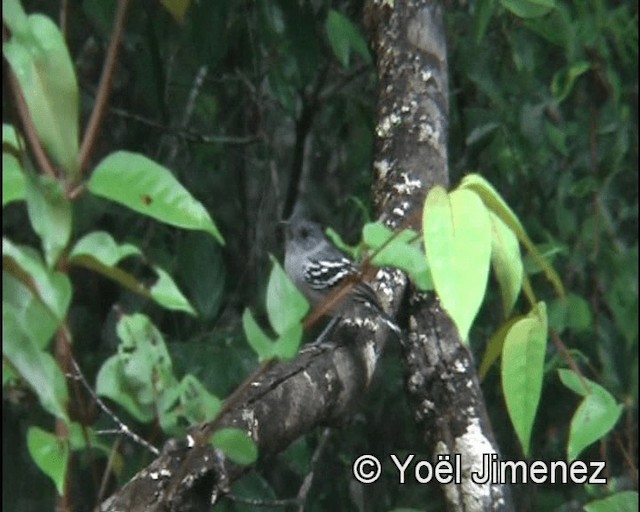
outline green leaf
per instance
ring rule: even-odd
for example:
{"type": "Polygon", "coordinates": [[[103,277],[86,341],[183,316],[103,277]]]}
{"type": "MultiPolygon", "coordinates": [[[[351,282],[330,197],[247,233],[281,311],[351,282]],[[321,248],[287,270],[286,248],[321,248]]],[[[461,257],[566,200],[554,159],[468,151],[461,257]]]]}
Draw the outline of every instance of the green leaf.
{"type": "Polygon", "coordinates": [[[39,254],[30,247],[15,245],[3,237],[3,260],[4,268],[12,274],[36,295],[48,308],[58,321],[62,321],[65,317],[72,297],[72,289],[70,281],[66,275],[46,268],[39,254]]]}
{"type": "Polygon", "coordinates": [[[21,164],[18,158],[24,145],[20,139],[13,125],[3,124],[3,155],[2,178],[2,203],[3,207],[11,202],[24,199],[26,194],[25,187],[25,178],[21,164]]]}
{"type": "Polygon", "coordinates": [[[187,373],[180,383],[180,402],[183,408],[185,418],[192,424],[197,424],[212,421],[220,411],[222,403],[220,399],[210,393],[195,376],[187,373]]]}
{"type": "Polygon", "coordinates": [[[109,233],[101,231],[94,231],[86,235],[76,242],[69,255],[70,260],[77,257],[84,256],[91,256],[105,265],[110,266],[114,266],[123,259],[129,256],[134,255],[141,256],[141,252],[138,248],[131,244],[118,244],[109,233]]]}
{"type": "Polygon", "coordinates": [[[516,235],[520,241],[527,249],[532,257],[536,262],[544,271],[547,278],[552,284],[556,290],[557,294],[562,297],[565,293],[561,279],[555,271],[539,252],[536,247],[530,239],[516,215],[489,182],[481,176],[477,174],[470,174],[465,176],[459,188],[466,188],[472,190],[477,193],[487,207],[491,211],[505,223],[516,235]]]}
{"type": "Polygon", "coordinates": [[[570,292],[566,297],[553,300],[549,307],[549,326],[561,333],[567,328],[580,332],[584,332],[590,329],[592,324],[592,319],[589,305],[586,300],[579,296],[570,292]]]}
{"type": "Polygon", "coordinates": [[[150,289],[150,293],[152,298],[161,305],[168,309],[173,310],[183,311],[192,315],[196,315],[195,311],[187,299],[184,297],[171,277],[167,272],[157,266],[153,266],[153,270],[158,274],[158,279],[150,289]]]}
{"type": "Polygon", "coordinates": [[[509,331],[514,324],[522,319],[527,318],[523,315],[518,315],[505,322],[488,340],[486,348],[484,352],[482,361],[478,371],[478,375],[481,381],[484,379],[488,371],[493,364],[501,355],[505,339],[509,331]]]}
{"type": "Polygon", "coordinates": [[[332,228],[328,227],[325,231],[327,238],[342,252],[348,255],[353,259],[357,259],[359,250],[359,246],[352,246],[346,243],[342,238],[339,233],[332,228]]]}
{"type": "Polygon", "coordinates": [[[300,322],[309,310],[309,303],[284,271],[275,258],[270,256],[273,265],[267,288],[266,306],[269,322],[277,334],[281,335],[300,322]]]}
{"type": "Polygon", "coordinates": [[[215,432],[211,439],[211,444],[222,451],[227,457],[237,464],[246,465],[252,464],[256,461],[258,454],[257,446],[251,438],[241,430],[232,428],[226,428],[215,432]]]}
{"type": "Polygon", "coordinates": [[[68,396],[65,378],[52,356],[39,348],[12,313],[12,308],[3,305],[2,348],[4,358],[37,395],[43,408],[55,416],[68,422],[67,410],[68,396]]]}
{"type": "Polygon", "coordinates": [[[547,337],[546,309],[544,303],[539,303],[528,317],[517,321],[509,330],[504,342],[502,354],[502,386],[508,411],[525,455],[529,454],[531,433],[541,393],[547,337]]]}
{"type": "Polygon", "coordinates": [[[11,38],[3,44],[3,51],[19,83],[39,138],[58,166],[64,170],[66,175],[76,179],[79,171],[78,159],[79,145],[78,129],[79,117],[79,99],[77,83],[72,62],[62,34],[54,23],[48,18],[39,14],[26,16],[18,0],[8,0],[3,3],[3,21],[8,25],[11,32],[11,38]]]}
{"type": "Polygon", "coordinates": [[[265,334],[256,322],[250,310],[246,307],[242,318],[243,328],[249,344],[256,353],[260,362],[273,358],[275,354],[275,349],[273,341],[265,334]]]}
{"type": "Polygon", "coordinates": [[[170,410],[179,397],[178,384],[173,374],[171,359],[162,336],[149,318],[142,314],[122,315],[117,325],[116,330],[121,342],[118,348],[118,353],[107,360],[98,373],[96,387],[97,394],[107,397],[119,404],[140,421],[147,422],[158,415],[159,419],[163,419],[163,414],[170,410]]]}
{"type": "Polygon", "coordinates": [[[3,308],[11,308],[11,313],[20,324],[23,330],[40,349],[46,348],[56,331],[60,323],[49,309],[33,294],[31,290],[17,279],[7,272],[3,272],[3,308]]]}
{"type": "Polygon", "coordinates": [[[556,72],[553,77],[551,87],[551,92],[559,103],[565,100],[570,94],[577,79],[586,72],[591,69],[591,64],[587,61],[578,61],[563,69],[556,72]]]}
{"type": "Polygon", "coordinates": [[[441,187],[437,186],[432,188],[427,197],[423,213],[424,244],[428,262],[435,287],[442,304],[456,325],[463,341],[467,341],[470,328],[482,302],[486,290],[491,252],[491,226],[487,210],[478,196],[474,192],[467,190],[458,190],[449,194],[441,187]]]}
{"type": "Polygon", "coordinates": [[[379,267],[390,266],[406,272],[417,287],[424,291],[433,290],[433,284],[425,254],[418,248],[419,236],[412,230],[403,230],[400,234],[395,234],[380,222],[366,224],[363,229],[363,242],[374,251],[379,251],[370,262],[379,267]],[[395,238],[388,242],[393,237],[395,238]]]}
{"type": "Polygon", "coordinates": [[[72,225],[72,209],[70,201],[65,197],[62,187],[62,183],[46,176],[36,176],[26,178],[26,190],[27,210],[31,224],[41,240],[44,254],[49,267],[54,267],[59,257],[69,241],[72,225]]]}
{"type": "Polygon", "coordinates": [[[490,216],[492,232],[492,260],[493,268],[500,287],[504,314],[507,318],[513,308],[522,287],[523,275],[523,265],[520,252],[518,240],[512,230],[497,216],[493,212],[489,212],[490,216]]]}
{"type": "Polygon", "coordinates": [[[530,275],[534,275],[545,270],[541,263],[549,267],[558,255],[563,254],[567,254],[567,250],[565,246],[558,243],[551,242],[547,243],[535,244],[536,252],[537,253],[535,257],[531,254],[527,255],[524,260],[524,268],[526,273],[530,275]]]}
{"type": "Polygon", "coordinates": [[[2,203],[3,207],[8,204],[15,201],[22,200],[26,197],[26,193],[25,178],[20,164],[15,156],[3,151],[2,170],[2,203]]]}
{"type": "Polygon", "coordinates": [[[475,41],[477,44],[481,43],[484,38],[489,23],[495,12],[496,6],[495,0],[479,0],[475,5],[473,23],[475,41]]]}
{"type": "Polygon", "coordinates": [[[622,491],[602,499],[596,500],[584,505],[584,512],[638,512],[638,492],[634,491],[622,491]]]}
{"type": "Polygon", "coordinates": [[[137,397],[137,390],[128,386],[126,375],[124,373],[123,362],[119,355],[114,355],[106,360],[101,367],[96,378],[96,394],[110,399],[122,407],[137,420],[143,423],[147,423],[152,421],[154,417],[154,411],[153,404],[145,402],[141,403],[137,397]]]}
{"type": "Polygon", "coordinates": [[[285,360],[291,359],[296,356],[302,339],[303,331],[303,327],[301,323],[297,323],[292,325],[283,332],[276,341],[274,348],[274,354],[277,358],[285,360]]]}
{"type": "Polygon", "coordinates": [[[115,267],[121,260],[132,255],[142,256],[141,250],[130,244],[117,244],[110,234],[98,231],[90,233],[77,242],[72,249],[68,260],[70,264],[83,266],[98,272],[139,294],[152,299],[167,309],[184,311],[195,316],[195,312],[189,302],[180,291],[169,274],[158,266],[150,265],[159,278],[149,289],[128,273],[115,267]]]}
{"type": "Polygon", "coordinates": [[[585,448],[606,435],[614,427],[623,411],[623,405],[617,403],[613,396],[603,387],[584,377],[580,377],[573,371],[559,368],[558,373],[563,384],[576,393],[585,397],[574,414],[571,422],[569,440],[567,448],[567,456],[570,461],[575,460],[585,448]]]}
{"type": "Polygon", "coordinates": [[[170,225],[185,229],[200,230],[210,233],[220,244],[224,244],[224,240],[203,205],[192,197],[190,193],[176,180],[169,170],[140,154],[122,151],[118,151],[109,155],[97,165],[88,183],[88,188],[93,194],[116,202],[138,212],[170,225]]]}
{"type": "Polygon", "coordinates": [[[555,6],[554,0],[501,0],[501,4],[508,10],[520,18],[534,18],[543,16],[551,11],[555,6]]]}
{"type": "Polygon", "coordinates": [[[37,427],[30,427],[27,432],[27,445],[29,453],[36,464],[46,475],[52,479],[60,496],[64,495],[64,486],[69,458],[69,446],[67,440],[61,439],[50,433],[37,427]]]}
{"type": "Polygon", "coordinates": [[[365,40],[357,27],[346,17],[336,10],[330,9],[326,20],[325,27],[330,44],[335,55],[338,60],[345,68],[349,67],[350,56],[352,51],[360,54],[366,63],[371,63],[371,57],[365,40]]]}
{"type": "Polygon", "coordinates": [[[188,232],[179,245],[177,276],[182,283],[199,315],[206,321],[216,317],[223,303],[226,274],[221,248],[211,237],[201,232],[188,232]],[[201,269],[206,269],[205,273],[201,269]]]}

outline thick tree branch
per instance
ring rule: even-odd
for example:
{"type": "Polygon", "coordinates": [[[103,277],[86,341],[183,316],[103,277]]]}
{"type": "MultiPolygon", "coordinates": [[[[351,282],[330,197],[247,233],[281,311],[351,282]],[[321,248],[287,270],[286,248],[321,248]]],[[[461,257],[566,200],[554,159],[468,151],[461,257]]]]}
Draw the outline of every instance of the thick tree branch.
{"type": "MultiPolygon", "coordinates": [[[[342,422],[360,401],[372,377],[387,334],[382,325],[369,318],[358,317],[340,324],[333,337],[336,342],[306,347],[293,361],[274,364],[243,388],[242,396],[237,396],[234,403],[215,423],[215,428],[235,427],[247,432],[257,444],[261,456],[278,453],[296,439],[318,426],[342,422]]],[[[138,512],[210,510],[211,499],[227,492],[229,484],[243,474],[247,469],[232,463],[208,444],[211,426],[206,424],[191,432],[185,440],[168,442],[159,457],[137,475],[117,493],[99,506],[101,512],[129,511],[138,512]]]]}

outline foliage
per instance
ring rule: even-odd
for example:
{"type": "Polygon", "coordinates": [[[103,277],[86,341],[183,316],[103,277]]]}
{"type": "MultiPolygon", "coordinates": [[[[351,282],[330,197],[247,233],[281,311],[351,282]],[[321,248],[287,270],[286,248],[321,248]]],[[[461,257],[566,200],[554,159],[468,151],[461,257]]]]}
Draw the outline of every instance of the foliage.
{"type": "MultiPolygon", "coordinates": [[[[95,410],[80,382],[64,378],[74,369],[65,355],[72,351],[89,382],[128,426],[155,442],[216,414],[224,398],[261,359],[293,356],[304,336],[299,322],[307,310],[269,253],[281,254],[275,226],[302,174],[306,203],[350,241],[370,215],[368,205],[375,105],[375,73],[359,22],[361,4],[293,1],[132,3],[112,92],[94,157],[83,160],[84,128],[95,106],[101,62],[114,27],[116,1],[65,2],[66,34],[57,29],[58,4],[25,1],[27,15],[14,0],[2,3],[9,36],[2,50],[32,117],[33,131],[50,165],[25,149],[32,146],[9,86],[3,88],[3,380],[6,438],[3,455],[16,471],[5,472],[3,505],[16,510],[51,510],[56,493],[71,495],[78,510],[93,507],[101,483],[87,484],[86,470],[99,475],[109,466],[115,487],[145,464],[144,448],[123,437],[117,443],[97,432],[115,428],[111,418],[95,410]],[[258,327],[268,322],[277,341],[258,327]]],[[[550,510],[578,501],[587,510],[632,509],[635,486],[638,372],[637,345],[637,3],[479,0],[447,8],[450,79],[450,161],[453,190],[434,189],[425,211],[425,241],[416,232],[391,233],[379,224],[367,224],[354,251],[376,266],[393,264],[407,271],[421,290],[435,289],[477,358],[489,409],[504,458],[606,460],[608,486],[532,487],[525,498],[515,495],[520,509],[550,510]]],[[[356,500],[349,466],[358,454],[414,452],[422,446],[404,397],[398,348],[388,348],[371,393],[352,422],[330,437],[331,455],[320,458],[308,501],[309,510],[341,509],[356,500]]],[[[307,473],[317,439],[315,432],[291,446],[279,459],[233,487],[237,494],[266,500],[296,495],[307,473]]],[[[367,487],[363,505],[377,511],[399,507],[441,510],[440,495],[428,486],[398,489],[392,474],[383,476],[385,485],[367,487]]],[[[232,431],[210,440],[241,464],[255,459],[255,447],[232,431]]]]}

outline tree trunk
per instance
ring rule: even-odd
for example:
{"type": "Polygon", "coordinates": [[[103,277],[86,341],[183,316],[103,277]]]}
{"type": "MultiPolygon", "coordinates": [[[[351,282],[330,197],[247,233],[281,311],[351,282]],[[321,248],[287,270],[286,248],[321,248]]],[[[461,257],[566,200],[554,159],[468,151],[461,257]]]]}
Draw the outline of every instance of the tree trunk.
{"type": "MultiPolygon", "coordinates": [[[[419,231],[424,198],[433,185],[447,186],[449,182],[447,159],[448,113],[448,74],[445,37],[440,3],[435,1],[416,2],[396,0],[388,2],[368,2],[364,16],[376,51],[379,82],[377,141],[374,168],[377,174],[374,198],[379,213],[390,227],[397,228],[409,223],[419,231]]],[[[446,453],[453,462],[459,453],[461,482],[443,485],[449,509],[469,511],[512,510],[509,488],[495,483],[477,484],[471,479],[471,471],[483,471],[483,461],[497,450],[471,354],[462,343],[455,327],[432,294],[421,294],[414,291],[409,302],[409,335],[404,347],[407,389],[422,430],[425,443],[435,464],[446,453]]]]}

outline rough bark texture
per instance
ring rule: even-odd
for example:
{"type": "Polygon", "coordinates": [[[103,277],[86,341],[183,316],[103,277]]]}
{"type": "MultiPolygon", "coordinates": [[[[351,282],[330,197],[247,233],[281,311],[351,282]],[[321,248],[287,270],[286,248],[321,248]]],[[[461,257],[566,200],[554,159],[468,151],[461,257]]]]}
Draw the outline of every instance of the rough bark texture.
{"type": "Polygon", "coordinates": [[[99,507],[100,512],[121,512],[191,511],[210,510],[212,500],[225,493],[230,483],[242,475],[246,469],[233,464],[207,443],[211,430],[227,427],[239,428],[248,433],[256,443],[261,456],[278,453],[294,440],[320,425],[329,425],[342,422],[359,402],[371,379],[387,333],[381,324],[369,318],[353,316],[342,322],[334,332],[333,339],[342,341],[306,347],[293,361],[273,364],[249,381],[234,398],[232,406],[213,425],[205,425],[191,432],[185,440],[167,442],[160,456],[99,507]]]}
{"type": "MultiPolygon", "coordinates": [[[[377,143],[374,167],[377,173],[375,200],[379,212],[390,226],[398,227],[409,223],[419,230],[424,197],[433,184],[448,186],[447,146],[448,124],[448,75],[445,38],[440,5],[437,1],[378,0],[367,3],[365,20],[376,50],[379,81],[377,143]]],[[[407,371],[407,388],[423,432],[425,443],[436,463],[440,454],[459,454],[462,466],[462,483],[443,486],[449,509],[469,511],[511,510],[508,487],[497,485],[477,485],[470,478],[470,472],[481,470],[484,455],[497,451],[471,354],[462,343],[454,326],[433,295],[414,293],[410,301],[409,336],[404,348],[407,371]]]]}

